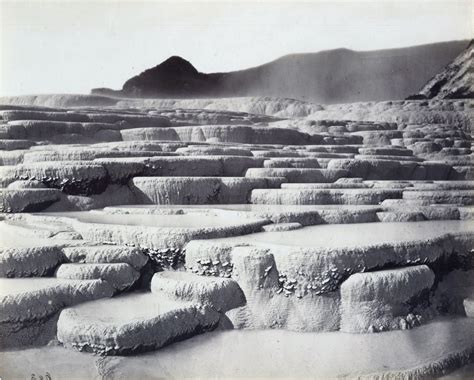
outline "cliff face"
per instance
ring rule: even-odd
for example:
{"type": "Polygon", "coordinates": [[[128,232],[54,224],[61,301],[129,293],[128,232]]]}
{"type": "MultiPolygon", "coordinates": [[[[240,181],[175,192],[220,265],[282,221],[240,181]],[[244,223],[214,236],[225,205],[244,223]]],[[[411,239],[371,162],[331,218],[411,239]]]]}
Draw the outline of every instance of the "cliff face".
{"type": "Polygon", "coordinates": [[[467,48],[448,65],[445,68],[445,69],[435,76],[422,88],[418,95],[425,98],[445,99],[472,98],[474,97],[473,70],[473,62],[472,62],[474,47],[474,41],[471,41],[467,48]]]}
{"type": "Polygon", "coordinates": [[[117,92],[105,89],[95,89],[93,93],[131,97],[164,98],[235,97],[240,96],[266,96],[292,98],[320,103],[338,103],[402,99],[417,92],[431,78],[437,74],[463,51],[468,42],[463,40],[405,48],[363,52],[341,49],[313,53],[288,55],[263,65],[245,70],[223,73],[202,74],[190,63],[182,58],[174,56],[160,64],[126,81],[122,89],[117,92]]]}

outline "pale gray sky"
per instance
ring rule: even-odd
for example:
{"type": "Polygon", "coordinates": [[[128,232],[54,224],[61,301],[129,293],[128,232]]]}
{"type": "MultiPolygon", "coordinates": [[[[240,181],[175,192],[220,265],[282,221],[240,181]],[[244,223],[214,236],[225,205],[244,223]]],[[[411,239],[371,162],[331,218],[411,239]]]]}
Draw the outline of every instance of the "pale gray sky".
{"type": "Polygon", "coordinates": [[[47,93],[88,93],[92,87],[120,88],[125,80],[147,68],[154,66],[172,55],[179,55],[188,60],[200,71],[211,72],[241,69],[265,63],[288,53],[311,52],[342,47],[358,50],[369,50],[409,46],[442,41],[473,38],[473,0],[417,1],[338,1],[274,2],[270,1],[224,2],[204,2],[110,1],[102,0],[73,2],[69,1],[19,1],[11,2],[0,0],[0,95],[47,93]]]}

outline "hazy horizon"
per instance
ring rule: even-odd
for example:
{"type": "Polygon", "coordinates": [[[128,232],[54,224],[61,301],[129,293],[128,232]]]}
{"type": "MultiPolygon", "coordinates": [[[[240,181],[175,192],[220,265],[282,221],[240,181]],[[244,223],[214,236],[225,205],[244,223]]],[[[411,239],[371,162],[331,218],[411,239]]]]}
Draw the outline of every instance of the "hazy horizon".
{"type": "Polygon", "coordinates": [[[239,70],[261,65],[286,55],[308,53],[341,48],[362,51],[398,48],[456,40],[472,39],[472,1],[341,1],[331,2],[315,1],[298,3],[250,2],[206,2],[142,2],[104,1],[59,3],[31,1],[12,2],[0,1],[1,30],[0,95],[15,95],[45,93],[87,93],[94,87],[120,88],[125,80],[175,55],[180,56],[189,61],[201,72],[223,72],[239,70]]]}

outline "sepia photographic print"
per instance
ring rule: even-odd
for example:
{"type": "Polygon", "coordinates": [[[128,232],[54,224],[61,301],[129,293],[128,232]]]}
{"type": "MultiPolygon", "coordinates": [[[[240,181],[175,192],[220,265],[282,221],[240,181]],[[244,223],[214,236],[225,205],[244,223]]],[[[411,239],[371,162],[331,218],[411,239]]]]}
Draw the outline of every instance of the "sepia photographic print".
{"type": "Polygon", "coordinates": [[[474,169],[472,131],[474,127],[473,39],[474,0],[232,1],[0,0],[0,380],[288,379],[445,380],[474,380],[474,169]]]}

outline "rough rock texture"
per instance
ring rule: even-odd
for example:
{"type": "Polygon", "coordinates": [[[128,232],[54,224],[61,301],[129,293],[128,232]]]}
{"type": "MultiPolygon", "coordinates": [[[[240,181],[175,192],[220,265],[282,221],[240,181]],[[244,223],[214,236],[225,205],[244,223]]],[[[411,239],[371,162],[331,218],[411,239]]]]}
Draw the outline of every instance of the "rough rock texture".
{"type": "Polygon", "coordinates": [[[231,310],[227,315],[234,325],[241,328],[283,328],[291,330],[314,331],[326,331],[337,330],[339,323],[339,296],[338,292],[321,295],[309,291],[304,293],[297,290],[295,278],[276,262],[272,254],[261,249],[238,247],[232,251],[232,259],[227,258],[232,264],[232,275],[244,292],[248,304],[240,309],[231,310]]]}
{"type": "Polygon", "coordinates": [[[135,195],[128,186],[125,186],[117,184],[108,185],[103,192],[99,194],[81,195],[69,195],[63,193],[59,201],[53,204],[45,210],[49,212],[68,211],[85,211],[110,206],[136,204],[138,201],[135,195]]]}
{"type": "Polygon", "coordinates": [[[472,39],[467,48],[439,73],[430,80],[421,90],[417,95],[427,98],[443,99],[448,98],[460,99],[465,98],[472,98],[474,95],[474,90],[472,80],[472,58],[474,47],[472,39]]]}
{"type": "Polygon", "coordinates": [[[74,195],[82,194],[87,195],[99,193],[105,190],[108,183],[107,178],[107,172],[103,166],[91,162],[79,163],[68,161],[55,161],[51,162],[46,162],[22,164],[14,166],[6,166],[0,167],[1,182],[4,186],[17,180],[37,180],[41,181],[49,187],[57,188],[69,194],[74,195]]]}
{"type": "Polygon", "coordinates": [[[149,204],[185,204],[246,203],[252,190],[256,188],[267,188],[276,187],[285,179],[279,178],[255,178],[251,179],[247,178],[231,177],[212,177],[208,178],[204,177],[134,177],[131,182],[132,188],[142,203],[149,204]]]}
{"type": "Polygon", "coordinates": [[[164,271],[154,275],[151,284],[151,291],[154,293],[165,293],[169,298],[177,300],[193,301],[202,304],[207,304],[221,312],[226,312],[237,307],[244,305],[246,301],[243,293],[236,282],[231,279],[200,276],[185,272],[164,271]]]}
{"type": "Polygon", "coordinates": [[[455,204],[470,205],[474,205],[474,190],[438,190],[428,191],[421,190],[417,191],[403,191],[403,198],[409,200],[426,200],[432,203],[455,204]]]}
{"type": "Polygon", "coordinates": [[[319,160],[310,158],[284,158],[273,158],[264,161],[263,166],[266,168],[320,168],[319,160]]]}
{"type": "Polygon", "coordinates": [[[51,274],[55,267],[63,261],[63,255],[60,247],[55,245],[49,245],[43,246],[37,245],[28,247],[0,247],[0,277],[4,277],[8,278],[15,277],[39,277],[51,274]]]}
{"type": "Polygon", "coordinates": [[[233,263],[234,249],[245,244],[269,250],[267,254],[274,257],[278,271],[297,281],[293,289],[295,293],[302,291],[306,295],[306,285],[311,285],[312,292],[322,294],[336,290],[342,281],[351,274],[392,266],[401,267],[408,265],[427,263],[435,263],[445,257],[455,256],[465,257],[472,248],[472,224],[452,221],[446,222],[425,222],[402,223],[373,223],[350,225],[332,225],[308,227],[296,230],[276,233],[267,232],[250,235],[244,239],[240,237],[202,241],[191,241],[186,247],[186,266],[194,268],[198,259],[233,263]]]}
{"type": "Polygon", "coordinates": [[[35,145],[35,142],[28,140],[22,140],[16,139],[18,140],[12,140],[0,139],[0,150],[4,150],[8,151],[9,150],[26,149],[30,148],[30,147],[35,145]]]}
{"type": "Polygon", "coordinates": [[[309,189],[305,188],[299,189],[286,189],[269,189],[265,190],[257,189],[252,191],[251,198],[251,202],[255,204],[280,204],[303,205],[345,204],[356,205],[376,205],[386,199],[397,198],[401,198],[402,194],[401,190],[357,189],[309,189]]]}
{"type": "Polygon", "coordinates": [[[100,279],[109,283],[113,288],[121,291],[130,287],[139,277],[139,272],[134,269],[129,265],[125,263],[91,263],[87,264],[62,264],[57,270],[55,274],[57,278],[68,279],[86,280],[89,279],[100,279]]]}
{"type": "Polygon", "coordinates": [[[34,212],[43,210],[60,199],[59,191],[54,189],[13,189],[9,188],[7,189],[0,189],[0,212],[34,212]]]}
{"type": "Polygon", "coordinates": [[[282,223],[274,224],[263,226],[263,230],[267,232],[283,231],[287,231],[302,228],[302,224],[295,222],[291,223],[282,223]]]}
{"type": "Polygon", "coordinates": [[[354,274],[341,284],[341,330],[347,332],[355,332],[362,333],[396,329],[406,329],[420,323],[412,313],[409,301],[424,290],[429,290],[434,282],[434,274],[426,265],[397,269],[354,274]]]}
{"type": "Polygon", "coordinates": [[[342,177],[347,176],[348,172],[344,170],[314,169],[309,169],[305,168],[301,169],[285,168],[249,168],[246,173],[246,178],[275,177],[285,178],[289,182],[315,182],[319,183],[329,182],[331,183],[342,177]]]}
{"type": "Polygon", "coordinates": [[[419,163],[412,161],[401,161],[374,159],[348,160],[336,159],[338,160],[331,160],[328,165],[328,169],[333,169],[346,170],[351,177],[361,177],[370,180],[395,180],[399,179],[408,180],[447,180],[452,167],[450,165],[440,162],[425,162],[419,163]]]}
{"type": "Polygon", "coordinates": [[[62,251],[67,261],[73,263],[124,263],[128,264],[135,269],[139,270],[147,263],[148,259],[144,253],[139,248],[113,245],[97,245],[93,246],[64,247],[62,251]]]}
{"type": "Polygon", "coordinates": [[[41,335],[43,325],[56,313],[65,307],[83,302],[105,297],[110,297],[113,293],[112,287],[106,282],[99,280],[88,280],[84,281],[51,279],[1,279],[1,301],[0,339],[3,347],[19,346],[31,344],[41,335]]]}
{"type": "Polygon", "coordinates": [[[403,222],[422,221],[426,219],[432,220],[435,218],[427,218],[422,212],[412,211],[387,211],[383,212],[377,212],[377,218],[382,222],[403,222]]]}
{"type": "Polygon", "coordinates": [[[105,301],[86,304],[64,310],[60,315],[58,322],[58,339],[64,346],[75,348],[79,350],[108,355],[120,355],[157,349],[189,335],[213,329],[217,324],[220,317],[219,313],[208,306],[203,306],[195,303],[171,300],[155,294],[130,294],[105,301]]]}
{"type": "Polygon", "coordinates": [[[217,147],[209,146],[192,146],[192,145],[185,148],[177,148],[176,153],[187,155],[195,156],[204,155],[219,155],[242,156],[252,156],[252,152],[248,149],[228,147],[223,147],[215,146],[217,147]]]}

